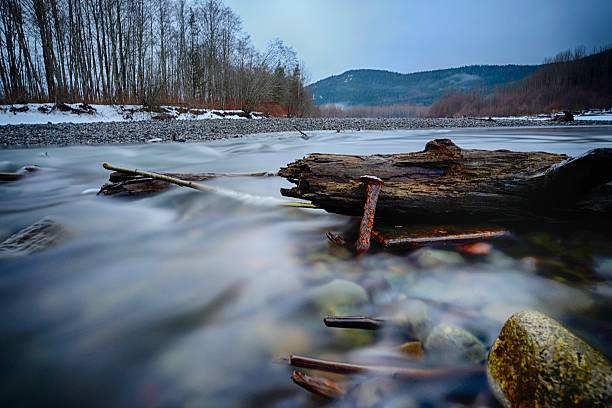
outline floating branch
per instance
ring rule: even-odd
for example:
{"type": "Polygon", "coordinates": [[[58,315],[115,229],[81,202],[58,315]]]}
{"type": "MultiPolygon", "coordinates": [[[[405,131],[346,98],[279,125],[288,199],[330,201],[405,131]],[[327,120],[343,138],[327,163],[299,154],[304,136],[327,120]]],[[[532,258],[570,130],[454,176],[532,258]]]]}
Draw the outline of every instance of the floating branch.
{"type": "Polygon", "coordinates": [[[354,329],[377,330],[381,329],[387,323],[385,319],[359,316],[328,316],[324,318],[324,323],[327,327],[338,328],[350,328],[354,329]]]}
{"type": "Polygon", "coordinates": [[[324,360],[295,355],[291,355],[288,359],[290,365],[300,368],[310,369],[347,375],[367,373],[390,376],[408,379],[436,379],[445,378],[463,375],[471,375],[483,373],[484,371],[483,367],[478,366],[460,367],[436,368],[418,368],[368,365],[363,365],[324,360]]]}
{"type": "Polygon", "coordinates": [[[301,130],[296,126],[293,126],[295,130],[299,132],[302,136],[302,139],[307,140],[311,139],[310,138],[306,133],[301,130]]]}
{"type": "MultiPolygon", "coordinates": [[[[115,166],[106,162],[102,164],[105,169],[115,171],[131,174],[134,174],[154,180],[158,180],[163,181],[183,187],[186,187],[205,192],[212,193],[234,199],[240,201],[258,205],[267,206],[293,207],[300,208],[318,208],[310,203],[296,202],[289,202],[271,197],[266,197],[256,196],[231,190],[213,187],[192,181],[182,179],[154,172],[136,169],[131,169],[115,166]]],[[[105,193],[103,187],[99,193],[105,193]]]]}
{"type": "Polygon", "coordinates": [[[291,379],[292,378],[293,382],[303,388],[319,396],[330,399],[339,398],[346,394],[345,388],[339,384],[327,378],[310,376],[298,371],[293,371],[291,379]]]}
{"type": "Polygon", "coordinates": [[[382,247],[390,248],[417,247],[427,245],[452,245],[463,244],[471,242],[503,238],[507,238],[511,236],[510,231],[495,227],[486,227],[476,228],[468,226],[439,226],[426,228],[418,227],[392,227],[384,225],[372,231],[372,236],[382,247]]]}

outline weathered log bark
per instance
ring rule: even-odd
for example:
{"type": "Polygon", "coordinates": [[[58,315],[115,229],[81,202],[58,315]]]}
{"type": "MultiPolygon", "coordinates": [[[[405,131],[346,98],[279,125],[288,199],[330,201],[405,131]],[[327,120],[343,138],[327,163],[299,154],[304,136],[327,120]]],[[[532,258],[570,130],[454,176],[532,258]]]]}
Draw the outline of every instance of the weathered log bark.
{"type": "Polygon", "coordinates": [[[497,221],[543,217],[559,217],[589,214],[610,214],[612,207],[611,186],[599,187],[595,198],[589,196],[592,189],[612,181],[612,149],[597,149],[571,160],[565,155],[541,152],[516,152],[505,150],[490,151],[461,149],[448,139],[437,139],[427,143],[425,150],[420,152],[386,155],[358,156],[315,153],[289,164],[280,170],[279,175],[296,184],[294,188],[281,190],[282,195],[308,200],[319,207],[332,212],[349,215],[362,214],[365,197],[360,177],[364,175],[373,175],[384,181],[376,212],[378,218],[419,220],[476,219],[480,221],[497,221]]]}

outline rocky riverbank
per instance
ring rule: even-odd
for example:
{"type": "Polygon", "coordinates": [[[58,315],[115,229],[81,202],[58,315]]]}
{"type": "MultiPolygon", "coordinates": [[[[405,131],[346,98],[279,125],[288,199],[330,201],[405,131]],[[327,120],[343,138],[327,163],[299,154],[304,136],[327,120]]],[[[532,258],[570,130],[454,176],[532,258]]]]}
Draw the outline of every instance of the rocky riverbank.
{"type": "Polygon", "coordinates": [[[608,121],[577,121],[566,124],[543,121],[508,119],[490,121],[478,119],[458,118],[454,119],[448,118],[325,118],[272,118],[274,119],[242,120],[163,121],[94,123],[74,124],[18,125],[8,125],[0,126],[0,146],[4,148],[13,148],[51,146],[111,144],[130,144],[145,143],[153,140],[159,142],[197,142],[238,137],[249,134],[296,131],[296,127],[303,131],[324,130],[346,131],[357,130],[379,130],[445,128],[489,127],[561,126],[594,125],[610,125],[608,121]]]}

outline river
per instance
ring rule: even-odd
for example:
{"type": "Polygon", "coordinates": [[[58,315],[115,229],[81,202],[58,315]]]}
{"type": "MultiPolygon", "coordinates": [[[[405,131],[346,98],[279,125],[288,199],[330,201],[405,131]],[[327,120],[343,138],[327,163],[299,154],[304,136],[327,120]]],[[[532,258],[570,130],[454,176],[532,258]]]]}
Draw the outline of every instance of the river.
{"type": "MultiPolygon", "coordinates": [[[[104,160],[125,167],[177,172],[229,172],[276,171],[280,167],[311,152],[355,154],[394,153],[421,150],[429,139],[450,138],[461,147],[566,153],[573,156],[596,147],[612,147],[612,126],[592,127],[325,132],[311,132],[309,141],[294,133],[265,134],[204,143],[80,146],[0,151],[0,171],[12,171],[24,165],[38,164],[41,170],[15,182],[0,184],[0,240],[44,217],[52,217],[66,232],[59,245],[27,256],[0,259],[0,337],[1,375],[0,398],[4,406],[38,405],[87,406],[318,406],[324,403],[290,382],[291,369],[278,359],[293,353],[342,361],[377,363],[398,358],[389,351],[398,340],[390,334],[329,329],[322,324],[321,287],[334,280],[355,282],[368,289],[369,299],[342,312],[383,316],[395,303],[418,298],[433,322],[449,322],[466,328],[489,348],[509,314],[529,307],[552,315],[610,357],[612,235],[593,227],[548,229],[536,224],[513,232],[512,239],[495,241],[489,255],[473,258],[452,248],[426,248],[411,252],[388,252],[375,249],[360,260],[327,242],[325,231],[344,232],[358,220],[315,210],[271,207],[183,188],[173,188],[160,194],[139,198],[97,196],[95,191],[109,179],[101,164],[104,160]]],[[[478,379],[466,384],[454,381],[404,385],[386,393],[384,400],[433,406],[473,406],[481,397],[484,406],[495,406],[487,395],[486,381],[478,379]]],[[[218,178],[205,183],[259,196],[280,198],[279,188],[291,185],[278,177],[218,178]]]]}

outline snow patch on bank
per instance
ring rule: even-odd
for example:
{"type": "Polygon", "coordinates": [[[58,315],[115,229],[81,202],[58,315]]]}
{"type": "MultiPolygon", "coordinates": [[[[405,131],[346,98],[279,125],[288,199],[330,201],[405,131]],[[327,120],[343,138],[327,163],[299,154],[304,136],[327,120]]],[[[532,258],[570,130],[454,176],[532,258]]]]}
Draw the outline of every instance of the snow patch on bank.
{"type": "MultiPolygon", "coordinates": [[[[612,121],[612,109],[590,109],[592,110],[587,110],[580,113],[574,113],[574,120],[597,121],[612,121]]],[[[557,112],[559,113],[532,115],[514,116],[494,117],[491,119],[509,119],[507,120],[516,119],[522,120],[543,121],[553,121],[560,117],[564,116],[564,112],[557,112]]]]}
{"type": "Polygon", "coordinates": [[[148,111],[141,105],[106,105],[73,103],[57,105],[50,103],[30,103],[26,104],[0,105],[0,125],[78,123],[113,122],[124,122],[158,120],[176,120],[239,119],[257,119],[265,116],[261,113],[256,113],[247,114],[241,110],[226,110],[186,108],[174,106],[161,106],[157,112],[148,111]]]}

